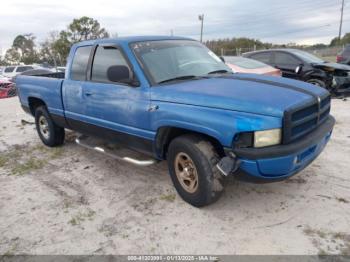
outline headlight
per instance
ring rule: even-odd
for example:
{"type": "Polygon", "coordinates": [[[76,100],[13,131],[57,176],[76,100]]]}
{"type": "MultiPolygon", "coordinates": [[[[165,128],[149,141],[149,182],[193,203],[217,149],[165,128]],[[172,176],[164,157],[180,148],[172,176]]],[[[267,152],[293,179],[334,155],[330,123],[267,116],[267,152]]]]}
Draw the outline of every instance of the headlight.
{"type": "Polygon", "coordinates": [[[281,129],[272,129],[268,130],[260,131],[255,131],[254,134],[254,147],[258,147],[256,148],[270,146],[280,144],[281,142],[281,129]]]}

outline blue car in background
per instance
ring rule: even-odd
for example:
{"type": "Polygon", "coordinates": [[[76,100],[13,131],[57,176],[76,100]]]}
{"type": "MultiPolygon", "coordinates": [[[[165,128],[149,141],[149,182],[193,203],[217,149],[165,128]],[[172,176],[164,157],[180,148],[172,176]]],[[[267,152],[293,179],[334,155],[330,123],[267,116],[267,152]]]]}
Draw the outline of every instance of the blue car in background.
{"type": "Polygon", "coordinates": [[[311,163],[322,151],[330,138],[335,121],[330,114],[330,93],[323,88],[295,80],[250,74],[234,74],[215,54],[200,43],[190,39],[178,37],[149,36],[87,41],[76,44],[71,48],[64,78],[54,73],[40,76],[18,76],[16,80],[20,101],[24,110],[34,116],[39,137],[45,145],[53,147],[64,144],[65,129],[74,130],[86,135],[77,139],[78,143],[108,154],[108,149],[86,142],[91,137],[99,137],[109,142],[120,143],[149,157],[145,161],[126,156],[123,160],[140,165],[147,165],[159,160],[167,160],[171,178],[178,193],[187,202],[196,207],[205,206],[217,200],[222,193],[227,175],[255,182],[273,182],[285,179],[299,172],[311,163]]]}

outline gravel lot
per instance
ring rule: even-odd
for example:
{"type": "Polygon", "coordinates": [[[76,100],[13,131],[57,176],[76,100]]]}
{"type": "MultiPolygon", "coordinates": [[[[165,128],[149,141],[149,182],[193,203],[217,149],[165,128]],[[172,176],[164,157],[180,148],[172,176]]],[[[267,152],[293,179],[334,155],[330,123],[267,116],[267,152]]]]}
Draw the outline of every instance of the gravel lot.
{"type": "Polygon", "coordinates": [[[313,164],[299,174],[283,182],[262,185],[239,182],[231,179],[222,198],[216,204],[200,209],[194,208],[184,202],[176,193],[167,172],[166,161],[150,167],[136,167],[126,163],[117,161],[80,147],[74,143],[75,133],[69,131],[65,146],[53,150],[42,145],[34,129],[33,118],[23,112],[17,98],[0,99],[0,254],[227,254],[350,254],[350,177],[349,172],[350,150],[350,101],[333,100],[332,114],[338,119],[332,139],[323,153],[313,164]]]}

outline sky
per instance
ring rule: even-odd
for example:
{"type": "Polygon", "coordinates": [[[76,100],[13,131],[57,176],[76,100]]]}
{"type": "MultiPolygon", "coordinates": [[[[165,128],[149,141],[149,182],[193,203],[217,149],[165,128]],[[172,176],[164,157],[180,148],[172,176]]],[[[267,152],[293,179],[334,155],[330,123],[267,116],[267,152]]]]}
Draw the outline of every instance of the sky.
{"type": "MultiPolygon", "coordinates": [[[[119,0],[76,1],[72,0],[12,0],[0,2],[0,53],[4,54],[6,49],[10,47],[14,38],[19,34],[32,33],[36,36],[38,43],[43,42],[50,32],[64,30],[73,19],[83,16],[88,16],[98,20],[102,26],[112,35],[124,36],[133,35],[170,35],[172,30],[174,35],[184,36],[199,39],[200,27],[199,14],[204,14],[204,40],[230,37],[247,37],[259,39],[265,42],[307,44],[324,43],[328,44],[332,38],[338,35],[340,16],[341,0],[223,0],[129,0],[125,1],[119,0]]],[[[343,32],[350,32],[350,0],[345,0],[343,32]]]]}

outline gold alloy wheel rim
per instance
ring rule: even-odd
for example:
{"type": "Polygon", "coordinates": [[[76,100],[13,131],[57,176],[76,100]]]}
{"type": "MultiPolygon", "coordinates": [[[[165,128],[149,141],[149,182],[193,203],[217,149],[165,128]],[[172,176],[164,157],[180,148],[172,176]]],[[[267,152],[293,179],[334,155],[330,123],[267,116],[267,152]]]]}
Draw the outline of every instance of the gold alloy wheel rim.
{"type": "Polygon", "coordinates": [[[46,139],[48,139],[50,135],[49,132],[49,127],[47,119],[44,116],[40,116],[39,121],[39,129],[42,136],[46,139]]]}
{"type": "Polygon", "coordinates": [[[195,193],[198,187],[198,175],[197,170],[193,161],[186,153],[181,152],[179,153],[178,153],[175,159],[175,171],[177,178],[181,185],[188,193],[195,193]]]}

